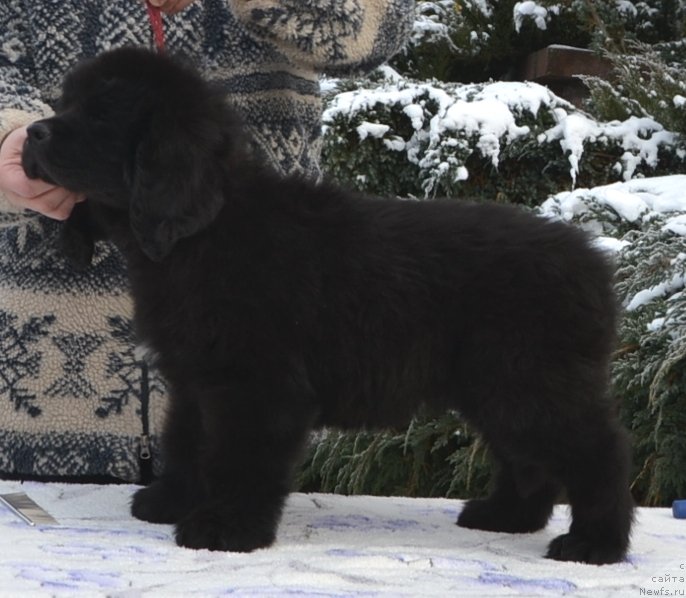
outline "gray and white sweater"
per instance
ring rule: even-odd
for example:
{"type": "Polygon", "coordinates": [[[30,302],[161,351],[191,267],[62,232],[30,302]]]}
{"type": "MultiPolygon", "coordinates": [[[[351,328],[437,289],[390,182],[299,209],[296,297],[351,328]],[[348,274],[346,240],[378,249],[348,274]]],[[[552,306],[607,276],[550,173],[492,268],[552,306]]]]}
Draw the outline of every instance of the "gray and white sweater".
{"type": "MultiPolygon", "coordinates": [[[[126,480],[139,480],[141,461],[151,449],[154,468],[158,470],[157,440],[166,404],[165,385],[135,350],[125,269],[120,254],[108,244],[99,244],[93,265],[86,273],[74,273],[55,250],[59,223],[12,208],[0,192],[0,473],[43,476],[112,476],[126,480]]],[[[249,127],[255,151],[280,172],[319,176],[318,161],[321,107],[318,78],[321,73],[341,75],[374,68],[402,47],[411,26],[414,0],[200,0],[175,16],[164,19],[168,52],[188,56],[207,76],[221,85],[249,127]]],[[[0,2],[0,140],[11,130],[52,112],[64,73],[78,60],[121,45],[151,45],[151,31],[143,4],[137,0],[6,0],[0,2]]]]}

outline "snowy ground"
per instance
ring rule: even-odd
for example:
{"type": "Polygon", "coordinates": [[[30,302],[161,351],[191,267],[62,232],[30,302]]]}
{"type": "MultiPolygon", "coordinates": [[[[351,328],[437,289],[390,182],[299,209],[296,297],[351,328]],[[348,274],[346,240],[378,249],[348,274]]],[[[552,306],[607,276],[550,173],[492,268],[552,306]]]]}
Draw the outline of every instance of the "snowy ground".
{"type": "Polygon", "coordinates": [[[30,527],[0,506],[0,597],[125,596],[243,596],[368,597],[576,596],[580,597],[666,595],[686,595],[686,520],[675,520],[668,509],[640,509],[631,552],[625,563],[601,567],[542,559],[547,543],[568,526],[567,508],[559,506],[546,530],[534,534],[514,535],[464,530],[453,524],[463,504],[458,500],[355,497],[294,494],[289,500],[275,547],[249,554],[212,553],[179,548],[174,545],[171,526],[146,524],[131,518],[127,505],[136,487],[0,482],[0,494],[24,491],[57,519],[59,525],[30,527]]]}

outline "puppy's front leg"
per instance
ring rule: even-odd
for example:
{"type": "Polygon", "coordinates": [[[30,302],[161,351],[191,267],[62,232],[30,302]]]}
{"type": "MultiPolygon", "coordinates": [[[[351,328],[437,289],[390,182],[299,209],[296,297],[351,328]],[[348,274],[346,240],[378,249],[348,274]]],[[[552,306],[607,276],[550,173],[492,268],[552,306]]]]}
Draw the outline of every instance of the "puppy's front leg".
{"type": "Polygon", "coordinates": [[[162,475],[148,486],[136,492],[131,505],[132,514],[138,519],[155,523],[177,523],[192,511],[194,507],[203,500],[201,484],[198,475],[201,425],[199,408],[195,401],[189,400],[182,391],[172,386],[162,441],[165,469],[162,475]]]}
{"type": "Polygon", "coordinates": [[[69,217],[63,225],[60,236],[60,250],[75,269],[81,271],[90,266],[94,251],[95,233],[87,202],[82,202],[75,205],[69,217]]]}
{"type": "Polygon", "coordinates": [[[311,411],[301,398],[289,392],[287,384],[256,382],[229,383],[215,388],[198,388],[194,398],[199,402],[202,420],[203,437],[201,443],[199,468],[204,500],[177,524],[176,538],[179,545],[191,548],[245,552],[271,545],[274,541],[284,502],[291,489],[292,474],[311,426],[311,411]]]}

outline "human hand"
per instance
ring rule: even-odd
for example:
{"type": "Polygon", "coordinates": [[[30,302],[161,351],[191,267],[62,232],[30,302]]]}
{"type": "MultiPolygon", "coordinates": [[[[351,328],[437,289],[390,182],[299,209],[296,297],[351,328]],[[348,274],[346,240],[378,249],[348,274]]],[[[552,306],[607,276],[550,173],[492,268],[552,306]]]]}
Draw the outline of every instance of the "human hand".
{"type": "Polygon", "coordinates": [[[26,127],[22,127],[9,133],[0,146],[0,191],[4,193],[10,203],[16,207],[29,209],[40,213],[53,219],[64,220],[69,216],[75,204],[86,199],[81,195],[77,194],[39,179],[28,179],[22,167],[22,153],[24,142],[27,136],[26,127]]]}
{"type": "Polygon", "coordinates": [[[167,14],[175,14],[179,12],[188,6],[196,0],[149,0],[150,4],[155,7],[158,8],[163,12],[167,14]]]}

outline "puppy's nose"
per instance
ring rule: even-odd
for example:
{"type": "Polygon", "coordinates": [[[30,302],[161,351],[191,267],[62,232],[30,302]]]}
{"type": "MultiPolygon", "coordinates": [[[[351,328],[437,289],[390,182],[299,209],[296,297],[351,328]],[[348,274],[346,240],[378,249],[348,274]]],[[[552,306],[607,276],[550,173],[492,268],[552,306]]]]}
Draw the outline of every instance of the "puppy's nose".
{"type": "Polygon", "coordinates": [[[28,136],[32,141],[37,142],[43,142],[50,138],[51,133],[50,128],[46,123],[39,121],[28,126],[27,131],[28,136]]]}

